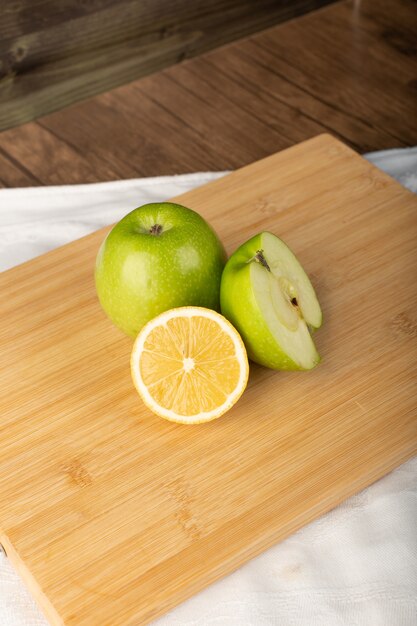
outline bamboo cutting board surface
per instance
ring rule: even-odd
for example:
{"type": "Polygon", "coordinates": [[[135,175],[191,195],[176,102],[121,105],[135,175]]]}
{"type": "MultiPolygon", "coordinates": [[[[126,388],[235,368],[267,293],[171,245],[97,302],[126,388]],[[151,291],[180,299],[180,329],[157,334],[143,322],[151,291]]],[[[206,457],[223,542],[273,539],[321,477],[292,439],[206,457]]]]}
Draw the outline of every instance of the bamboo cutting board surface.
{"type": "Polygon", "coordinates": [[[200,212],[214,226],[230,252],[255,233],[269,229],[283,238],[294,250],[313,280],[324,312],[324,326],[314,335],[324,362],[308,373],[278,373],[252,365],[248,390],[229,413],[215,422],[190,427],[171,423],[151,415],[134,391],[129,372],[131,341],[112,326],[98,307],[93,282],[94,259],[105,229],[4,273],[1,277],[1,366],[0,541],[53,625],[90,626],[135,626],[148,622],[366,486],[415,453],[417,447],[415,386],[417,285],[415,278],[417,198],[335,139],[323,135],[249,166],[176,199],[200,212]]]}

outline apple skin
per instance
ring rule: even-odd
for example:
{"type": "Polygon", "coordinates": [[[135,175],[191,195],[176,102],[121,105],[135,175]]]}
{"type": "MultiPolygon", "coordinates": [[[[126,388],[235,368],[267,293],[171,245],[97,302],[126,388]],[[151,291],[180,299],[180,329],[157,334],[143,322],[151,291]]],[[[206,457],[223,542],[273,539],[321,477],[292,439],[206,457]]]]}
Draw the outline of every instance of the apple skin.
{"type": "Polygon", "coordinates": [[[148,204],[133,210],[114,226],[101,245],[96,259],[95,280],[97,294],[102,308],[114,324],[129,336],[136,337],[141,328],[150,320],[159,314],[171,308],[195,305],[220,311],[219,298],[221,277],[226,259],[224,248],[213,230],[198,213],[181,205],[166,202],[148,204]]]}
{"type": "Polygon", "coordinates": [[[277,370],[300,370],[304,369],[281,350],[266,323],[254,295],[251,284],[250,267],[250,261],[262,247],[262,232],[249,240],[238,248],[229,259],[223,272],[221,287],[221,312],[235,327],[241,335],[247,350],[248,356],[252,361],[269,368],[277,370]]]}

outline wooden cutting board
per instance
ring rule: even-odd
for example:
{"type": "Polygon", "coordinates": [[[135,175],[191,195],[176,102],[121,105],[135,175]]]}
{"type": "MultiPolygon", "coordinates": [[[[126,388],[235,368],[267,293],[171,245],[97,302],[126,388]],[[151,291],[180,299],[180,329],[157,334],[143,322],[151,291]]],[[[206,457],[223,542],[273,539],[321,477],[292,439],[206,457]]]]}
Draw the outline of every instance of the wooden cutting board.
{"type": "Polygon", "coordinates": [[[417,451],[415,379],[417,287],[415,271],[417,243],[417,198],[335,139],[325,134],[256,163],[176,199],[200,212],[216,229],[230,252],[252,235],[268,228],[289,243],[312,278],[324,311],[324,326],[314,335],[324,362],[308,373],[278,373],[253,365],[248,390],[229,414],[212,423],[190,427],[171,423],[149,414],[132,387],[129,369],[131,342],[109,323],[97,304],[93,281],[94,258],[106,229],[58,249],[1,275],[1,358],[0,541],[53,625],[96,626],[135,626],[146,623],[379,478],[417,451]]]}

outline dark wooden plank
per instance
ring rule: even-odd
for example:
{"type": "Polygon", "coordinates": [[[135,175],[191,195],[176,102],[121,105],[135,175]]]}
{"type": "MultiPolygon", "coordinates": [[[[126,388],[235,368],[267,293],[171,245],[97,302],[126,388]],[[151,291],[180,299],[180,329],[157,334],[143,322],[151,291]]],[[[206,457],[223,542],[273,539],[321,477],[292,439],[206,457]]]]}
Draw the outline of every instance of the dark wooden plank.
{"type": "MultiPolygon", "coordinates": [[[[51,185],[69,183],[75,183],[81,180],[85,182],[96,182],[103,179],[112,179],[117,178],[117,172],[103,160],[99,163],[93,163],[77,149],[72,147],[67,143],[36,123],[31,123],[18,128],[19,132],[13,133],[5,132],[0,135],[0,147],[13,161],[18,163],[34,180],[34,184],[47,184],[51,185]]],[[[0,179],[3,173],[0,169],[0,179]]]]}
{"type": "Polygon", "coordinates": [[[417,144],[416,113],[417,68],[411,34],[415,28],[411,18],[414,8],[413,0],[364,0],[359,6],[343,1],[204,55],[48,116],[36,122],[0,133],[0,149],[44,185],[65,182],[83,182],[208,170],[233,169],[326,130],[338,136],[360,151],[417,144]],[[400,44],[403,27],[405,45],[400,44]]]}
{"type": "MultiPolygon", "coordinates": [[[[32,173],[24,169],[22,165],[17,162],[0,148],[0,187],[21,187],[38,186],[41,182],[34,177],[32,173]]],[[[0,209],[7,208],[0,205],[0,209]]]]}
{"type": "MultiPolygon", "coordinates": [[[[218,168],[217,154],[201,145],[200,139],[193,130],[179,124],[176,116],[165,111],[144,95],[135,92],[128,86],[97,97],[86,105],[77,105],[76,124],[73,109],[67,109],[42,119],[40,123],[66,141],[75,143],[88,160],[94,156],[98,159],[102,156],[125,170],[125,178],[134,176],[132,168],[136,169],[136,175],[174,174],[183,171],[192,171],[218,168]]],[[[5,132],[12,135],[21,129],[13,129],[5,132]]]]}
{"type": "MultiPolygon", "coordinates": [[[[240,48],[238,59],[234,59],[232,55],[228,55],[228,64],[222,66],[222,70],[228,73],[234,80],[243,81],[256,93],[258,84],[264,85],[263,91],[259,93],[259,98],[271,100],[271,109],[277,115],[282,115],[283,105],[292,108],[301,120],[306,117],[325,127],[330,132],[361,152],[386,147],[400,147],[407,144],[383,129],[375,128],[370,119],[359,119],[353,110],[345,111],[336,104],[336,98],[327,100],[323,99],[320,93],[312,93],[305,87],[301,78],[293,79],[285,66],[281,65],[274,54],[267,48],[259,45],[259,41],[250,39],[244,42],[240,48]]],[[[211,55],[208,60],[214,61],[211,55]]],[[[307,65],[305,72],[310,71],[307,65]]]]}
{"type": "MultiPolygon", "coordinates": [[[[221,59],[220,55],[207,54],[195,60],[195,63],[183,66],[189,73],[183,75],[183,79],[189,86],[195,81],[201,82],[202,77],[212,91],[218,91],[232,103],[252,118],[268,128],[270,133],[278,138],[280,149],[329,130],[325,122],[325,117],[321,120],[312,118],[306,111],[305,100],[303,93],[303,111],[293,106],[284,98],[280,97],[280,91],[275,89],[269,90],[271,79],[275,78],[274,74],[270,75],[268,71],[262,76],[258,73],[259,67],[255,59],[248,59],[244,54],[245,46],[250,40],[239,45],[239,49],[228,49],[226,63],[221,59]],[[249,78],[255,74],[257,75],[254,81],[249,78]],[[277,106],[279,106],[280,115],[277,115],[277,106]]],[[[176,72],[175,79],[179,80],[180,73],[176,72]]],[[[257,131],[252,126],[251,131],[257,131]]]]}
{"type": "MultiPolygon", "coordinates": [[[[333,12],[322,11],[311,15],[309,21],[302,18],[291,22],[277,34],[273,29],[264,33],[262,37],[254,38],[254,43],[274,56],[274,69],[285,74],[288,79],[298,84],[311,94],[357,120],[371,125],[380,133],[388,134],[394,142],[408,142],[417,135],[417,101],[408,84],[410,80],[417,78],[417,69],[415,48],[406,46],[402,50],[386,36],[386,28],[373,19],[369,10],[370,0],[363,3],[368,10],[362,17],[359,4],[356,14],[352,3],[343,3],[333,12]]],[[[405,2],[402,7],[409,9],[404,15],[407,33],[414,21],[414,41],[417,41],[417,15],[414,2],[405,2]]],[[[384,6],[387,0],[373,0],[375,14],[380,5],[384,6]]],[[[392,3],[392,11],[395,12],[396,3],[392,3]]]]}
{"type": "Polygon", "coordinates": [[[168,112],[171,102],[176,102],[175,113],[180,123],[197,132],[201,142],[214,148],[217,152],[230,154],[231,165],[236,167],[238,163],[249,162],[277,151],[279,136],[268,124],[258,119],[223,93],[220,86],[212,86],[204,75],[190,71],[189,65],[177,66],[175,74],[168,72],[160,76],[157,84],[150,80],[133,85],[138,92],[148,95],[157,103],[162,103],[168,112]]]}
{"type": "Polygon", "coordinates": [[[0,2],[0,130],[22,123],[155,71],[223,44],[304,13],[335,0],[259,0],[255,3],[251,0],[154,0],[91,0],[87,2],[44,0],[22,0],[18,2],[0,2]]]}

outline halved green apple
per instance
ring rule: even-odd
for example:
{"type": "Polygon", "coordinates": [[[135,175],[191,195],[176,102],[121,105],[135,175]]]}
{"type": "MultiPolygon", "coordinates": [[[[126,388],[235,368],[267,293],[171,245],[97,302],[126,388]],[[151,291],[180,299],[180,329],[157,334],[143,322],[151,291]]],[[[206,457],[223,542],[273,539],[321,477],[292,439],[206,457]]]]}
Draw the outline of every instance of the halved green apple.
{"type": "Polygon", "coordinates": [[[322,326],[322,312],[313,287],[307,275],[294,254],[283,241],[271,233],[262,232],[241,245],[229,259],[223,272],[221,284],[221,309],[224,316],[229,319],[240,333],[244,341],[250,358],[254,361],[269,368],[285,370],[310,370],[319,362],[320,358],[309,331],[322,326]]]}

